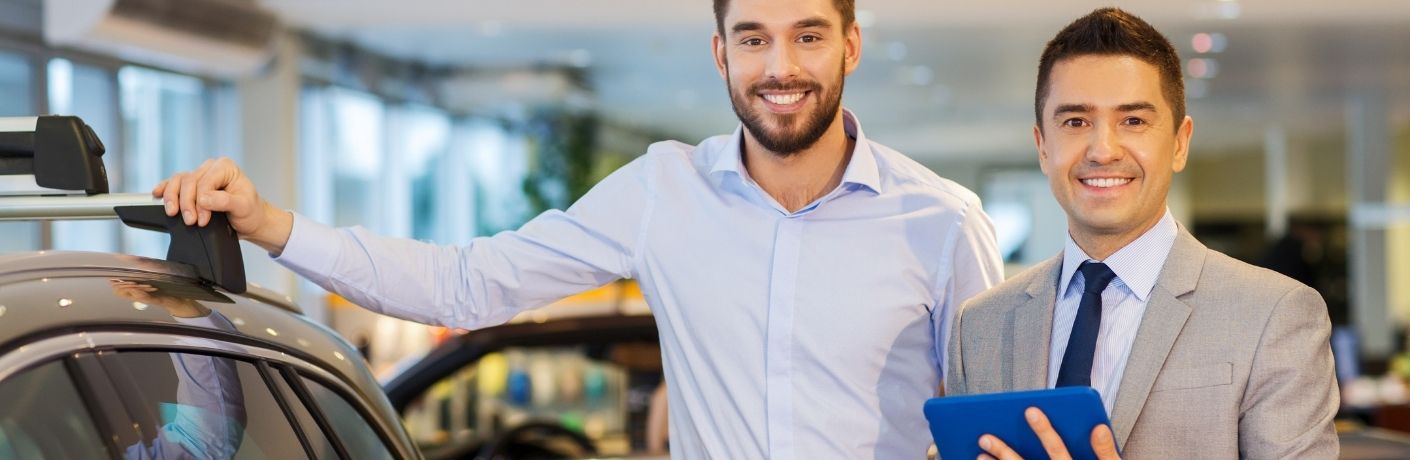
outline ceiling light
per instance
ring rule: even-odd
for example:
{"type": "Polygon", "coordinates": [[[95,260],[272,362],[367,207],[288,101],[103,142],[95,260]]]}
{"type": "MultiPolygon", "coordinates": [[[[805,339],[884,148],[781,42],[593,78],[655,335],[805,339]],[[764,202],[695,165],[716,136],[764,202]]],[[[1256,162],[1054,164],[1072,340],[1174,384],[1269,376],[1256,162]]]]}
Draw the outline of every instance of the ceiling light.
{"type": "Polygon", "coordinates": [[[1234,1],[1223,1],[1215,7],[1215,14],[1217,18],[1229,20],[1236,19],[1241,15],[1241,5],[1234,1]]]}
{"type": "Polygon", "coordinates": [[[1187,74],[1192,77],[1202,79],[1214,78],[1218,73],[1218,67],[1217,63],[1214,59],[1206,58],[1198,58],[1194,59],[1190,59],[1187,65],[1187,74]]]}
{"type": "Polygon", "coordinates": [[[1192,37],[1191,42],[1192,47],[1195,52],[1201,54],[1207,53],[1211,51],[1213,47],[1213,40],[1209,33],[1197,33],[1192,37]]]}
{"type": "Polygon", "coordinates": [[[1218,32],[1209,34],[1211,38],[1212,44],[1211,53],[1221,53],[1226,49],[1228,42],[1227,37],[1223,34],[1218,32]]]}

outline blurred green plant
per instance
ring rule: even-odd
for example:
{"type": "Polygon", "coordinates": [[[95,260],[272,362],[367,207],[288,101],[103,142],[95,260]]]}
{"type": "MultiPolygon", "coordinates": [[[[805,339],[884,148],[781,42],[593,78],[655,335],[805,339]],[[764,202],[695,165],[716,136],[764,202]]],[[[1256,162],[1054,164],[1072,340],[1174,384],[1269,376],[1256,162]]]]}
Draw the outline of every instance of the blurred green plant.
{"type": "Polygon", "coordinates": [[[596,115],[557,110],[541,112],[532,116],[526,127],[530,141],[529,171],[523,182],[523,190],[530,203],[531,213],[536,214],[549,209],[565,209],[588,191],[601,177],[594,177],[594,160],[599,122],[596,115]]]}

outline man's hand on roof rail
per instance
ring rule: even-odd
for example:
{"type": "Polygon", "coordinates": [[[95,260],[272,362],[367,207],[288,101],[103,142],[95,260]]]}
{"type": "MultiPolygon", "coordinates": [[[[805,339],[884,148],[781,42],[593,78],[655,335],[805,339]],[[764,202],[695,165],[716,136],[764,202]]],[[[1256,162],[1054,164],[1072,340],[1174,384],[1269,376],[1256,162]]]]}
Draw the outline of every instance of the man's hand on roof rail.
{"type": "Polygon", "coordinates": [[[232,160],[222,157],[218,159],[208,160],[194,171],[178,173],[158,184],[152,191],[153,196],[164,200],[167,216],[176,216],[179,212],[186,224],[204,226],[209,223],[212,212],[225,212],[232,226],[240,238],[248,240],[276,255],[281,253],[292,230],[293,218],[289,212],[270,205],[259,196],[253,184],[232,160]]]}

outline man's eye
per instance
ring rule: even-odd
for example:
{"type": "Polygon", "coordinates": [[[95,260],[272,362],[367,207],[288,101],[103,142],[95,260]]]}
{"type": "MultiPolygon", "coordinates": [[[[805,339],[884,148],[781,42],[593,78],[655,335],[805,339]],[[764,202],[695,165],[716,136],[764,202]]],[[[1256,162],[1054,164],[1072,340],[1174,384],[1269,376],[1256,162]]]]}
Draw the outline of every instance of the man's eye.
{"type": "Polygon", "coordinates": [[[1145,120],[1137,117],[1129,117],[1124,120],[1126,125],[1136,126],[1140,126],[1148,124],[1145,120]]]}
{"type": "Polygon", "coordinates": [[[759,46],[765,44],[764,40],[757,38],[748,38],[740,43],[746,46],[759,46]]]}
{"type": "Polygon", "coordinates": [[[1070,118],[1062,122],[1062,126],[1075,128],[1082,127],[1086,125],[1086,120],[1079,118],[1070,118]]]}
{"type": "Polygon", "coordinates": [[[802,43],[814,43],[820,41],[822,38],[815,35],[806,35],[799,37],[798,41],[802,43]]]}

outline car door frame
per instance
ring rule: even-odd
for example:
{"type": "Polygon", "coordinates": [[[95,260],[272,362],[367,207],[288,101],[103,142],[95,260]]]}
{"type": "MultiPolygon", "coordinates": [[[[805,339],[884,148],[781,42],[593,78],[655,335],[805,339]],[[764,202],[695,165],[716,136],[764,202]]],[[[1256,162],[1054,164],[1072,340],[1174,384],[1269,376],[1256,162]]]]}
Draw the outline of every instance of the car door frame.
{"type": "Polygon", "coordinates": [[[122,366],[105,356],[122,351],[182,352],[224,356],[254,364],[289,424],[296,432],[306,455],[312,458],[314,451],[305,430],[319,430],[343,459],[349,458],[346,447],[325,417],[324,412],[310,396],[296,377],[311,378],[327,387],[357,410],[392,454],[399,458],[422,458],[415,449],[398,441],[395,429],[379,417],[363,398],[348,396],[359,394],[352,386],[324,368],[288,352],[239,342],[221,340],[206,336],[192,336],[161,332],[107,331],[100,330],[75,332],[41,338],[15,348],[0,358],[0,382],[31,368],[62,359],[73,383],[78,389],[97,429],[106,442],[112,458],[120,458],[125,446],[122,442],[145,439],[136,416],[118,391],[126,385],[134,385],[130,375],[112,371],[122,366]],[[304,426],[292,412],[293,403],[299,403],[317,421],[317,426],[304,426]],[[282,387],[272,384],[271,379],[282,379],[298,400],[291,401],[282,387]]]}

